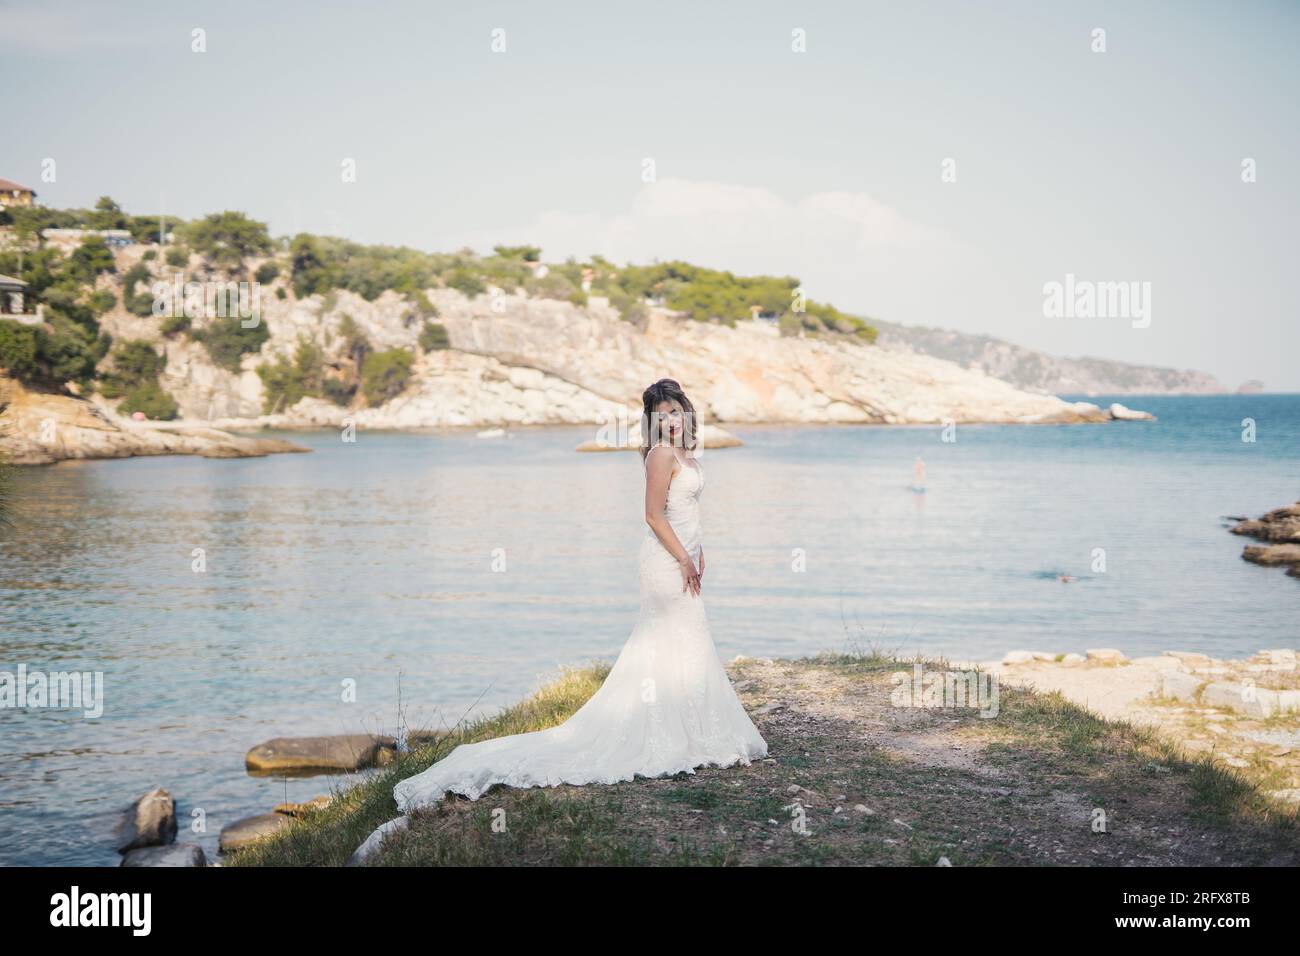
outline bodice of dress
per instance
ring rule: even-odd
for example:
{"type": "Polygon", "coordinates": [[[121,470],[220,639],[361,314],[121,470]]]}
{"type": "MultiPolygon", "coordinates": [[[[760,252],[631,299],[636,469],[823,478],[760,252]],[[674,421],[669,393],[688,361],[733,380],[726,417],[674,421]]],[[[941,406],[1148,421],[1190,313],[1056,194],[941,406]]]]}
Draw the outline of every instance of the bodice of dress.
{"type": "MultiPolygon", "coordinates": [[[[699,503],[704,484],[703,472],[697,460],[680,461],[680,468],[670,481],[666,501],[665,516],[684,547],[693,554],[698,551],[702,543],[699,503]]],[[[653,529],[647,528],[648,537],[656,538],[653,529]]]]}

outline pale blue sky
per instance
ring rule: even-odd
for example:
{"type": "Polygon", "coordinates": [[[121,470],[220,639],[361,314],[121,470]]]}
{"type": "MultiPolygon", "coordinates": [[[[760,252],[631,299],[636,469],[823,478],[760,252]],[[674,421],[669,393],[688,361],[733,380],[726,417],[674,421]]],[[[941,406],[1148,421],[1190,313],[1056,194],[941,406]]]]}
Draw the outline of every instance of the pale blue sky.
{"type": "Polygon", "coordinates": [[[4,135],[0,140],[0,175],[33,186],[49,206],[87,205],[107,193],[133,211],[197,215],[229,207],[269,221],[277,235],[299,229],[436,250],[526,240],[543,245],[545,258],[600,252],[620,261],[678,257],[717,267],[801,275],[811,296],[862,315],[990,333],[1053,352],[1206,369],[1231,386],[1259,377],[1273,390],[1300,390],[1300,338],[1288,276],[1295,272],[1300,150],[1300,5],[1293,3],[495,3],[17,2],[0,2],[4,135]],[[1095,281],[1151,282],[1151,327],[1137,330],[1125,319],[1045,319],[1042,286],[1069,273],[1095,281]],[[1242,158],[1257,160],[1258,182],[1241,183],[1242,158]],[[207,53],[191,53],[191,29],[206,29],[207,53]],[[807,30],[807,53],[791,52],[792,29],[807,30]],[[358,182],[341,182],[340,163],[355,158],[358,182]],[[940,182],[940,163],[955,158],[957,182],[940,182]],[[507,52],[491,53],[491,30],[505,29],[507,52]],[[654,158],[658,182],[642,183],[642,159],[654,158]],[[1093,28],[1106,29],[1106,53],[1091,52],[1093,28]],[[57,181],[41,182],[42,159],[57,161],[57,181]]]}

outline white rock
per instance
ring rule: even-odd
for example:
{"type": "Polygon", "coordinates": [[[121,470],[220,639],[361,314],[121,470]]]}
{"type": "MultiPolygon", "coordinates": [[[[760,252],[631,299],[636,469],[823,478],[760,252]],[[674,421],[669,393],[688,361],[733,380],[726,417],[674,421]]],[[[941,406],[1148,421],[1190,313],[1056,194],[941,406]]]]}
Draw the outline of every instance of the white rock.
{"type": "Polygon", "coordinates": [[[1119,403],[1114,403],[1109,406],[1108,412],[1112,419],[1120,421],[1155,420],[1155,417],[1149,413],[1130,409],[1119,403]]]}

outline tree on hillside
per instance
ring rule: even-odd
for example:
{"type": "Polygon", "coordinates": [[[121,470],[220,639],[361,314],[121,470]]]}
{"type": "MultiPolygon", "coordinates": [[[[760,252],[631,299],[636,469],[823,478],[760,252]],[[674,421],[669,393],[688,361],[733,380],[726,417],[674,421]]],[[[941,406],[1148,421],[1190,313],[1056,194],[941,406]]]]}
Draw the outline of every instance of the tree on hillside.
{"type": "Polygon", "coordinates": [[[515,258],[530,262],[536,262],[540,260],[541,251],[540,247],[528,245],[517,246],[495,245],[494,252],[503,258],[515,258]]]}
{"type": "Polygon", "coordinates": [[[189,225],[187,229],[189,245],[214,265],[227,267],[233,270],[242,266],[244,259],[251,256],[268,254],[274,247],[265,223],[250,219],[241,212],[226,211],[210,215],[189,225]]]}
{"type": "Polygon", "coordinates": [[[111,273],[116,271],[113,254],[102,237],[92,236],[85,239],[72,253],[69,260],[69,272],[79,281],[85,284],[93,284],[95,277],[102,273],[111,273]]]}
{"type": "Polygon", "coordinates": [[[118,204],[108,196],[101,196],[97,202],[94,210],[87,218],[87,224],[89,228],[99,230],[114,230],[127,228],[128,218],[118,204]]]}

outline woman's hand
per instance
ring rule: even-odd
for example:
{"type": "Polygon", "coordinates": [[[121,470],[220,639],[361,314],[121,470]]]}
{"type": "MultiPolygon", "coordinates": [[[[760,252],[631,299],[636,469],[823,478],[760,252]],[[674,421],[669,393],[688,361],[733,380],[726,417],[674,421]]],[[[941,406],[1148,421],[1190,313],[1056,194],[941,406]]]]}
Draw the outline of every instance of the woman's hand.
{"type": "Polygon", "coordinates": [[[688,592],[697,597],[700,592],[700,574],[696,570],[693,564],[688,557],[679,561],[679,566],[683,576],[683,592],[688,592]]]}
{"type": "Polygon", "coordinates": [[[699,566],[699,575],[701,579],[703,574],[705,570],[705,564],[704,555],[701,547],[700,551],[699,566]]]}

